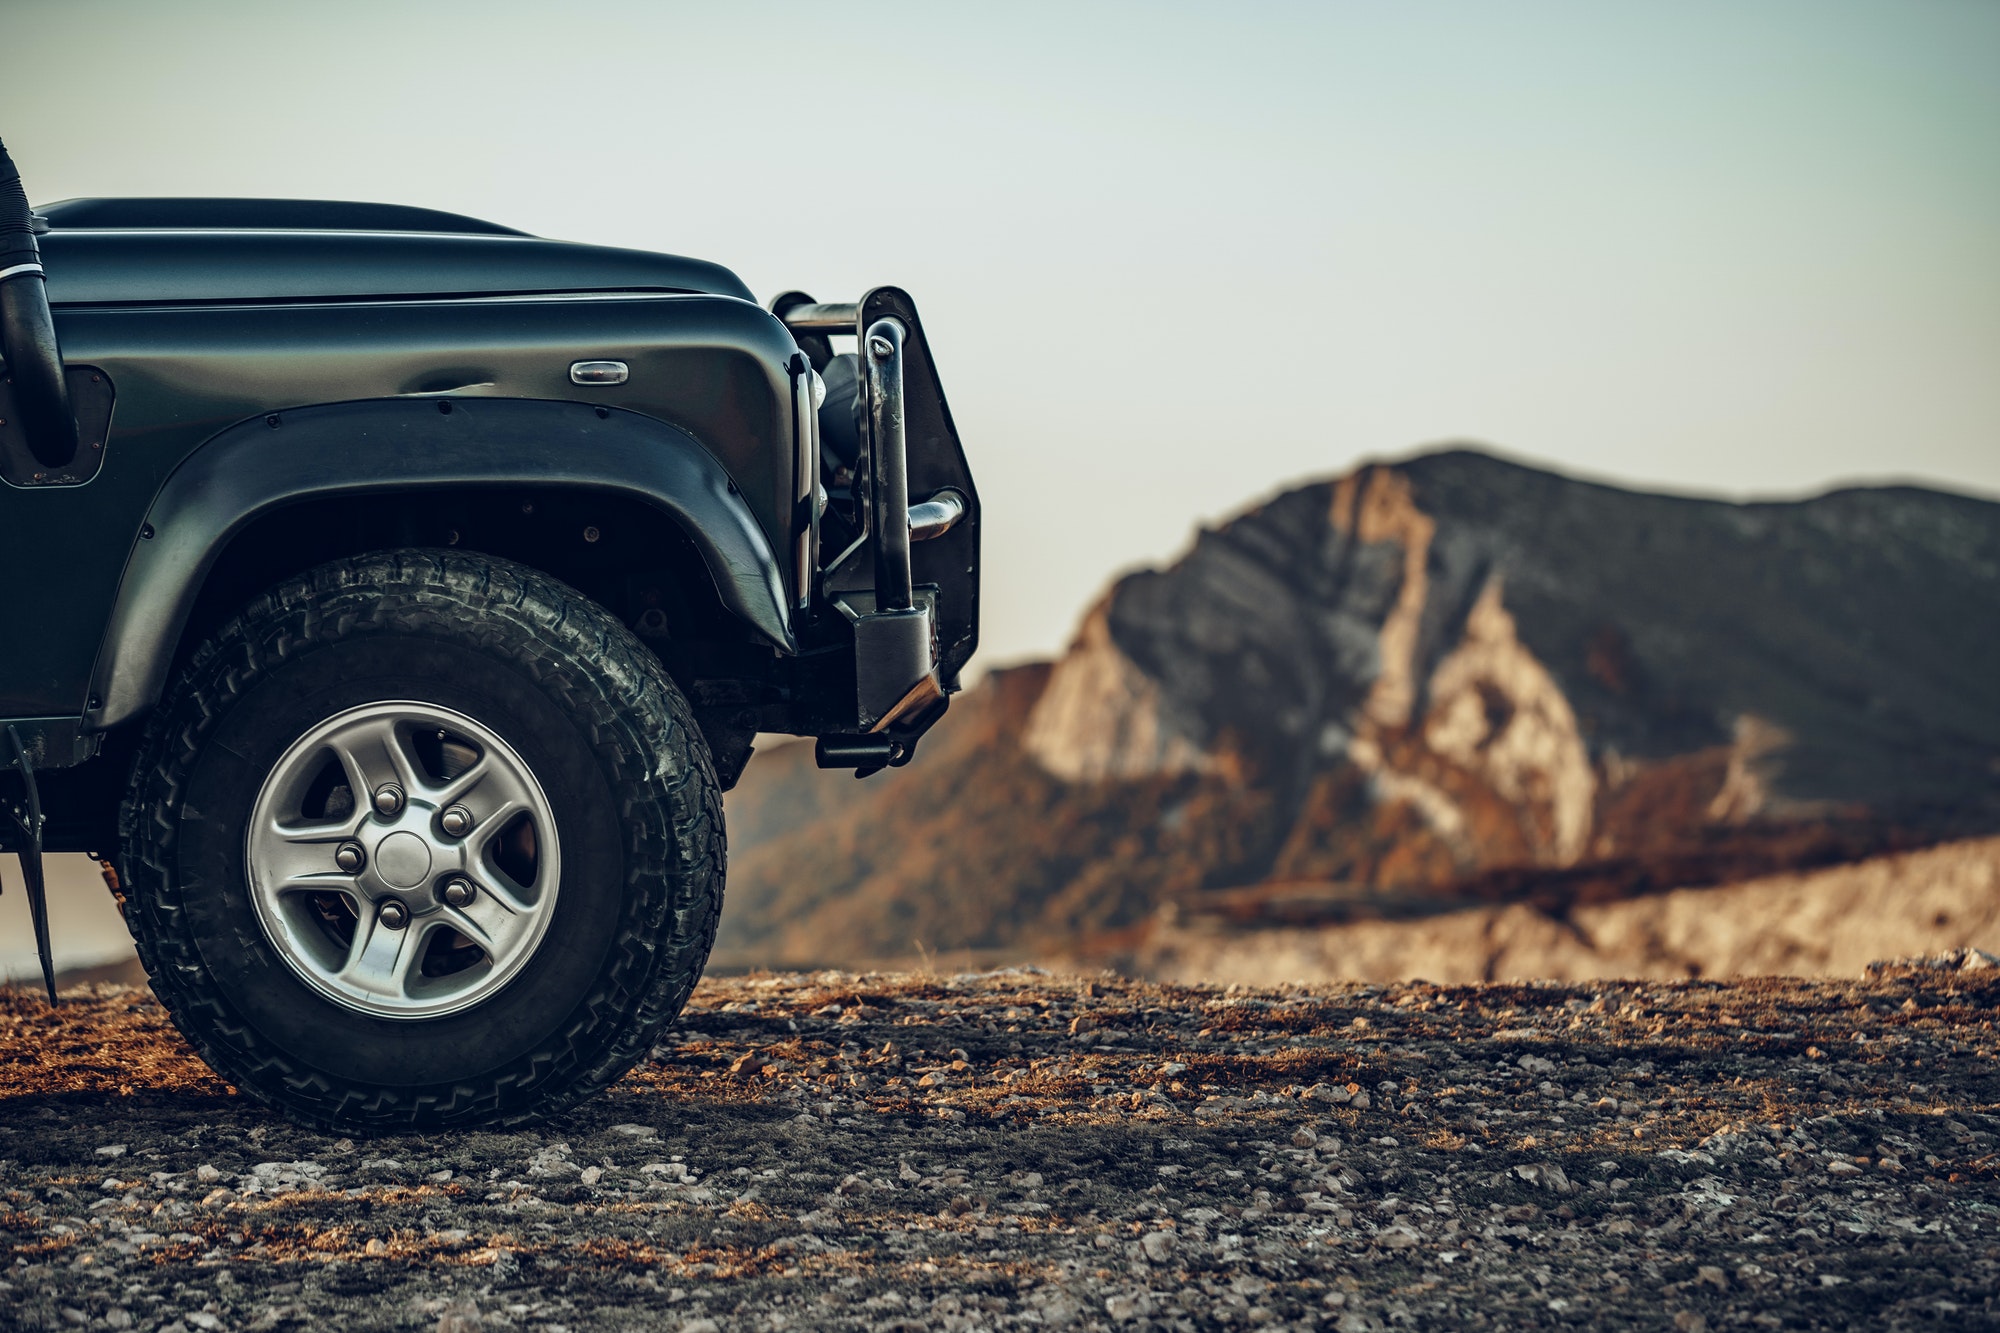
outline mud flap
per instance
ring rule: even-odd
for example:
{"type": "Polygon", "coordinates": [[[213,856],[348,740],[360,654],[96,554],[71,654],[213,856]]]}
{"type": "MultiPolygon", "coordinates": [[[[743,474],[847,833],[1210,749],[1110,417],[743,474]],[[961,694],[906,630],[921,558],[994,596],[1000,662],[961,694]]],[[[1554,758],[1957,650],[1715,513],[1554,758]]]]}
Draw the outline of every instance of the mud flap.
{"type": "Polygon", "coordinates": [[[17,852],[23,876],[39,960],[50,1005],[57,1005],[57,996],[47,913],[47,901],[42,849],[42,833],[44,820],[34,768],[16,728],[9,724],[5,731],[13,753],[13,763],[24,783],[25,809],[9,801],[4,808],[21,831],[22,843],[17,852]]]}

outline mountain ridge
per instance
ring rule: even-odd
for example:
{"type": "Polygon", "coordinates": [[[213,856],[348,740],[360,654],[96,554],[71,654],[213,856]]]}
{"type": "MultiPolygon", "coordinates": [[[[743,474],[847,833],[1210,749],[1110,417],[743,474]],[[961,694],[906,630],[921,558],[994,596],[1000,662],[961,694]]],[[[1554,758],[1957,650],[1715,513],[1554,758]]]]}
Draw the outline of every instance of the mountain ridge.
{"type": "Polygon", "coordinates": [[[1548,909],[1853,859],[2000,828],[2000,699],[1978,664],[1999,660],[2000,504],[1916,486],[1845,487],[1799,501],[1731,501],[1656,494],[1567,477],[1456,448],[1298,484],[1200,533],[1175,562],[1123,575],[1087,610],[1067,652],[1053,662],[995,672],[959,700],[913,767],[855,786],[833,783],[799,754],[760,757],[730,801],[736,855],[722,947],[786,957],[885,956],[927,947],[1048,947],[1140,928],[1164,907],[1266,920],[1435,911],[1458,902],[1527,901],[1548,909]]]}

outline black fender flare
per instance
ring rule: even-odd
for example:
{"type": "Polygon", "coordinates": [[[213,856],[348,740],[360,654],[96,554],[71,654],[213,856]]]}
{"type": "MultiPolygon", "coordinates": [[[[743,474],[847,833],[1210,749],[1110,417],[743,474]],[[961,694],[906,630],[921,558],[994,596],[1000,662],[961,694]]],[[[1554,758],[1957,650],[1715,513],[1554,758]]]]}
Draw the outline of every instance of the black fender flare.
{"type": "Polygon", "coordinates": [[[92,731],[116,726],[149,710],[161,696],[187,620],[206,577],[232,537],[251,521],[287,505],[314,499],[383,492],[494,486],[605,490],[641,500],[679,524],[701,555],[723,606],[784,653],[796,652],[779,565],[765,536],[722,465],[688,431],[644,414],[574,402],[518,399],[398,398],[316,405],[248,419],[221,431],[189,454],[161,483],[127,562],[93,673],[86,725],[92,731]]]}

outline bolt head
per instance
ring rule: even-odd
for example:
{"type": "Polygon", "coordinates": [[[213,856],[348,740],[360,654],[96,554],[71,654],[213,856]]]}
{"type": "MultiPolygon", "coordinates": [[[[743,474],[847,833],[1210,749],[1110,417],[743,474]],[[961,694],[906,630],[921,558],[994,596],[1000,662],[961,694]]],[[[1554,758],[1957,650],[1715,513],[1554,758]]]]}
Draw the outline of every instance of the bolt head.
{"type": "Polygon", "coordinates": [[[388,783],[377,789],[373,797],[373,806],[377,813],[383,816],[392,816],[398,813],[404,808],[406,797],[404,790],[396,783],[388,783]]]}
{"type": "Polygon", "coordinates": [[[893,343],[887,338],[877,336],[869,340],[869,349],[872,355],[878,359],[885,359],[892,355],[895,350],[893,343]]]}
{"type": "Polygon", "coordinates": [[[455,908],[462,908],[469,905],[474,899],[476,892],[470,881],[461,877],[453,877],[444,884],[441,897],[446,904],[455,908]]]}
{"type": "Polygon", "coordinates": [[[474,821],[470,811],[463,806],[455,805],[445,810],[440,818],[440,825],[446,834],[455,838],[464,836],[471,831],[474,821]]]}
{"type": "Polygon", "coordinates": [[[379,919],[382,925],[393,930],[400,930],[408,924],[410,914],[407,908],[399,901],[391,900],[381,904],[379,911],[379,919]]]}
{"type": "Polygon", "coordinates": [[[366,865],[366,853],[359,843],[347,842],[340,845],[334,853],[334,860],[337,867],[342,871],[350,874],[359,872],[366,865]]]}

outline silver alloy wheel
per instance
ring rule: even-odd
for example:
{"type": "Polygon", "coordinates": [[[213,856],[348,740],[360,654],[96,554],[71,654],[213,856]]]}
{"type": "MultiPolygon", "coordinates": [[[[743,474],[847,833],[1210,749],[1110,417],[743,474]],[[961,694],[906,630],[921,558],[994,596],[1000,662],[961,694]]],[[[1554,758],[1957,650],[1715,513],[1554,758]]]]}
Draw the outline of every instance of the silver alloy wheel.
{"type": "Polygon", "coordinates": [[[560,847],[551,807],[529,766],[497,733],[454,710],[422,702],[381,702],[350,709],[319,723],[289,747],[265,780],[251,811],[244,849],[251,897],[266,937],[284,960],[315,989],[349,1009],[391,1019],[428,1019],[470,1008],[504,987],[533,956],[548,926],[560,881],[560,847]],[[460,826],[471,820],[463,836],[445,832],[443,814],[460,826]],[[463,907],[445,900],[466,897],[461,880],[474,890],[463,907]]]}

